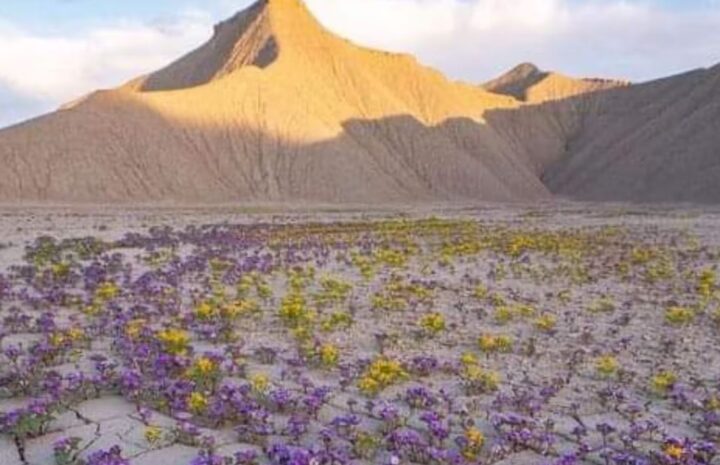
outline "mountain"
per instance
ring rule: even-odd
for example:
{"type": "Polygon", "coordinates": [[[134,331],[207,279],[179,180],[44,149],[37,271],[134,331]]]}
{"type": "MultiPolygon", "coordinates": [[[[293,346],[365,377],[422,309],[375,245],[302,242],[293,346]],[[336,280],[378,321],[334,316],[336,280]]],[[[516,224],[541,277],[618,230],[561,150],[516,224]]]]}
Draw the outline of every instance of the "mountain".
{"type": "Polygon", "coordinates": [[[594,201],[627,200],[646,202],[687,202],[720,203],[720,65],[652,82],[602,93],[597,100],[593,110],[586,113],[576,131],[569,139],[566,153],[546,168],[543,179],[547,186],[556,193],[568,197],[594,201]]]}
{"type": "Polygon", "coordinates": [[[642,84],[620,86],[512,109],[500,109],[486,113],[486,121],[512,146],[516,155],[525,161],[554,195],[575,200],[603,201],[720,203],[720,83],[720,65],[642,84]]]}
{"type": "Polygon", "coordinates": [[[51,114],[0,131],[0,202],[94,203],[226,203],[237,202],[400,203],[545,200],[556,195],[590,200],[691,201],[720,202],[717,179],[718,116],[718,69],[706,70],[637,86],[613,81],[572,79],[525,64],[483,87],[451,81],[407,55],[365,49],[323,29],[300,0],[262,0],[217,26],[210,41],[159,71],[137,78],[116,89],[95,92],[51,114]]]}
{"type": "Polygon", "coordinates": [[[519,100],[530,103],[539,103],[547,101],[562,99],[574,96],[611,89],[628,85],[629,83],[622,81],[592,78],[575,79],[559,73],[542,71],[535,65],[530,63],[523,63],[497,78],[486,83],[482,87],[487,90],[496,93],[511,96],[519,100]]]}
{"type": "Polygon", "coordinates": [[[0,199],[7,201],[110,202],[215,202],[260,201],[373,202],[444,201],[481,199],[509,201],[550,197],[548,190],[483,120],[485,109],[517,107],[517,101],[470,85],[452,82],[436,71],[422,66],[410,55],[392,54],[359,47],[326,31],[312,16],[300,0],[262,0],[218,26],[209,42],[162,70],[133,80],[119,89],[95,93],[52,114],[0,132],[0,160],[5,174],[0,185],[0,199]]]}

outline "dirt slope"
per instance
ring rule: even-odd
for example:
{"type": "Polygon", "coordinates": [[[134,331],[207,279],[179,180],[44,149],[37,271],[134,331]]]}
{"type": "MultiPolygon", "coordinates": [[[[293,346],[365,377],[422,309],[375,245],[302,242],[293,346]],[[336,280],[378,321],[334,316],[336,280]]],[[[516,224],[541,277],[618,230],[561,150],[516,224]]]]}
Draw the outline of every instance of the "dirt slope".
{"type": "MultiPolygon", "coordinates": [[[[669,78],[631,87],[602,93],[598,96],[594,110],[587,113],[569,139],[566,154],[547,168],[543,179],[551,190],[564,196],[581,199],[598,200],[630,200],[644,202],[687,202],[720,203],[720,66],[707,70],[700,70],[669,78]]],[[[565,103],[573,105],[578,101],[565,103]]]]}

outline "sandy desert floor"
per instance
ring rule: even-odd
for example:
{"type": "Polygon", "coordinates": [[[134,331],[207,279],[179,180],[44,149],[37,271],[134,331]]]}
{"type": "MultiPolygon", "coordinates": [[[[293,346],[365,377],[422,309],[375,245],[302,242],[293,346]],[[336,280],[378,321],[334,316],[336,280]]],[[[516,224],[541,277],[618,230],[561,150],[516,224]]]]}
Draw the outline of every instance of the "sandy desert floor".
{"type": "Polygon", "coordinates": [[[285,213],[271,209],[134,209],[0,208],[0,465],[312,464],[716,464],[720,433],[720,210],[707,208],[653,208],[564,204],[535,207],[484,207],[295,212],[285,213]]]}

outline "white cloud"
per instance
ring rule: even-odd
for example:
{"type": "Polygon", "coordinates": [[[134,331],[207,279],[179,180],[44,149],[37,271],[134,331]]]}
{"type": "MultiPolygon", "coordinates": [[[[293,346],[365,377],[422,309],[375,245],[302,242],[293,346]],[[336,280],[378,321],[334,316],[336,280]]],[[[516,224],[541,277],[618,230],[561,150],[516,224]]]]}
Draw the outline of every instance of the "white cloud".
{"type": "Polygon", "coordinates": [[[467,8],[458,0],[373,0],[351,1],[329,0],[307,0],[307,4],[320,20],[333,30],[347,37],[359,40],[367,45],[405,51],[419,40],[425,40],[432,37],[452,34],[455,30],[458,14],[467,8]]]}
{"type": "MultiPolygon", "coordinates": [[[[440,68],[452,77],[480,82],[522,61],[533,61],[545,68],[560,70],[571,74],[622,77],[641,80],[670,74],[720,61],[720,3],[709,4],[703,9],[689,7],[669,9],[651,0],[305,0],[325,26],[357,42],[378,48],[415,53],[424,62],[440,68]]],[[[204,41],[211,34],[213,22],[247,5],[250,0],[208,0],[198,3],[199,8],[153,24],[123,20],[64,36],[36,34],[0,20],[0,86],[13,94],[15,103],[24,98],[33,105],[18,104],[12,111],[0,104],[0,125],[25,116],[39,105],[47,110],[95,89],[117,85],[130,78],[160,67],[204,41]]]]}
{"type": "Polygon", "coordinates": [[[485,80],[522,61],[534,61],[541,66],[580,75],[594,75],[642,80],[658,77],[720,61],[720,3],[707,4],[704,8],[690,6],[670,8],[652,0],[349,0],[306,0],[322,22],[333,30],[361,43],[404,50],[417,54],[424,61],[441,69],[452,76],[478,82],[485,80]]]}
{"type": "Polygon", "coordinates": [[[491,31],[504,28],[539,31],[546,30],[549,25],[556,27],[564,27],[570,16],[568,9],[561,0],[515,0],[511,2],[503,0],[487,0],[476,2],[473,7],[473,11],[470,17],[471,27],[478,31],[491,31]]]}
{"type": "Polygon", "coordinates": [[[0,88],[4,88],[5,100],[4,105],[0,105],[0,127],[34,115],[39,111],[50,111],[60,105],[99,88],[116,86],[131,78],[163,66],[198,45],[211,34],[213,21],[209,14],[201,11],[188,11],[161,23],[149,24],[138,22],[123,21],[65,36],[32,34],[15,25],[0,21],[0,88]]]}

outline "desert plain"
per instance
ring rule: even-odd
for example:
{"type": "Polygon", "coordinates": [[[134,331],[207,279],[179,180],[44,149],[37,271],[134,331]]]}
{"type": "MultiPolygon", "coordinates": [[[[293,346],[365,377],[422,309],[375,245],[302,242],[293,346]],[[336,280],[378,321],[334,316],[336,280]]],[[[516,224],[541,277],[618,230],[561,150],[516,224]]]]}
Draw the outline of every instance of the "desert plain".
{"type": "Polygon", "coordinates": [[[720,212],[717,208],[582,204],[569,202],[544,205],[333,209],[213,208],[3,208],[0,218],[0,463],[7,465],[130,464],[134,465],[177,464],[715,464],[720,430],[720,315],[717,265],[720,254],[720,212]]]}

